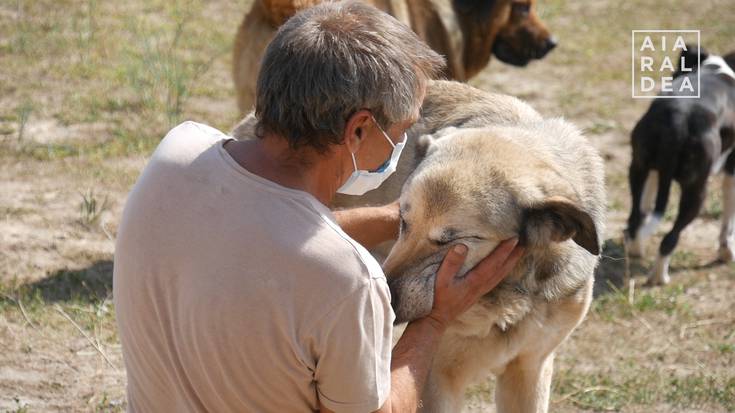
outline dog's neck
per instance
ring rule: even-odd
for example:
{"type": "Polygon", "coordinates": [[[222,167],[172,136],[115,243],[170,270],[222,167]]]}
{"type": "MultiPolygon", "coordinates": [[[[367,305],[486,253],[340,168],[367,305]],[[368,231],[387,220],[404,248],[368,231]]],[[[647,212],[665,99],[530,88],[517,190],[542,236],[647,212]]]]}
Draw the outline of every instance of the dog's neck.
{"type": "Polygon", "coordinates": [[[701,68],[708,71],[710,73],[718,74],[722,74],[727,76],[735,80],[735,73],[733,70],[725,61],[721,56],[713,55],[709,55],[700,65],[701,68]]]}

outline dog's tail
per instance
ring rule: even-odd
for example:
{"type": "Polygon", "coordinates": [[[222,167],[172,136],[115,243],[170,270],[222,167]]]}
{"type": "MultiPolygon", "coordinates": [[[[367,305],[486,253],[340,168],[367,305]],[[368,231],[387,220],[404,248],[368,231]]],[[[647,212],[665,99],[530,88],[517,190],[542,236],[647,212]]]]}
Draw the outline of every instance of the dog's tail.
{"type": "Polygon", "coordinates": [[[655,163],[658,177],[650,183],[657,184],[654,206],[651,215],[640,230],[639,234],[643,237],[648,237],[654,233],[664,216],[669,199],[671,186],[676,173],[685,143],[689,138],[690,130],[687,117],[681,113],[669,113],[668,122],[661,122],[656,129],[658,142],[652,155],[656,158],[655,163]]]}

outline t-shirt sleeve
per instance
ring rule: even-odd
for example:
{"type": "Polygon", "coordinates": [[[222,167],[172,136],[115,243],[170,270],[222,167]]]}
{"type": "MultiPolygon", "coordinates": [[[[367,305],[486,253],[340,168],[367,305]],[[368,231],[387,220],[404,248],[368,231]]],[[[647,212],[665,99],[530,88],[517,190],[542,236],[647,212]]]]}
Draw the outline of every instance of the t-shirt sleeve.
{"type": "Polygon", "coordinates": [[[390,393],[390,372],[393,314],[390,304],[390,295],[385,278],[370,278],[366,284],[351,294],[325,316],[321,323],[319,336],[320,348],[315,371],[315,377],[320,404],[337,413],[348,412],[368,412],[377,410],[384,404],[390,393]]]}

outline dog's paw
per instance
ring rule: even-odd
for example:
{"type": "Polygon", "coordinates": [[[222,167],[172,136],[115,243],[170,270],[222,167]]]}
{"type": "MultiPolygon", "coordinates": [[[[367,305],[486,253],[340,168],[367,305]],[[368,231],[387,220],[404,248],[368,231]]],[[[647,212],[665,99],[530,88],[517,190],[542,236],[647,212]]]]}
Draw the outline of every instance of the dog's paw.
{"type": "Polygon", "coordinates": [[[656,262],[652,272],[649,277],[646,283],[647,286],[657,286],[664,285],[668,284],[671,280],[669,274],[669,268],[670,256],[663,257],[659,256],[656,262]]]}
{"type": "Polygon", "coordinates": [[[731,262],[735,261],[735,249],[729,246],[724,245],[720,247],[718,256],[720,260],[727,263],[727,262],[731,262]]]}
{"type": "Polygon", "coordinates": [[[657,275],[653,272],[649,277],[644,285],[648,287],[659,286],[661,286],[669,284],[671,280],[669,275],[667,274],[666,274],[662,276],[657,275]]]}

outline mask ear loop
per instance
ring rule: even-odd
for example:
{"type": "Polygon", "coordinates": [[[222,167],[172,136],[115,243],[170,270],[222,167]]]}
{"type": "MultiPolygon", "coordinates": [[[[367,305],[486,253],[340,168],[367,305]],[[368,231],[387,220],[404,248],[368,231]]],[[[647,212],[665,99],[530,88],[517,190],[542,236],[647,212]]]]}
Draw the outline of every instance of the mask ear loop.
{"type": "Polygon", "coordinates": [[[397,147],[396,146],[396,144],[394,144],[388,135],[383,129],[374,117],[372,118],[378,128],[387,140],[392,147],[393,148],[397,147]]]}
{"type": "Polygon", "coordinates": [[[350,152],[351,154],[352,159],[353,163],[354,170],[356,171],[358,170],[356,165],[356,161],[354,153],[350,152]]]}

